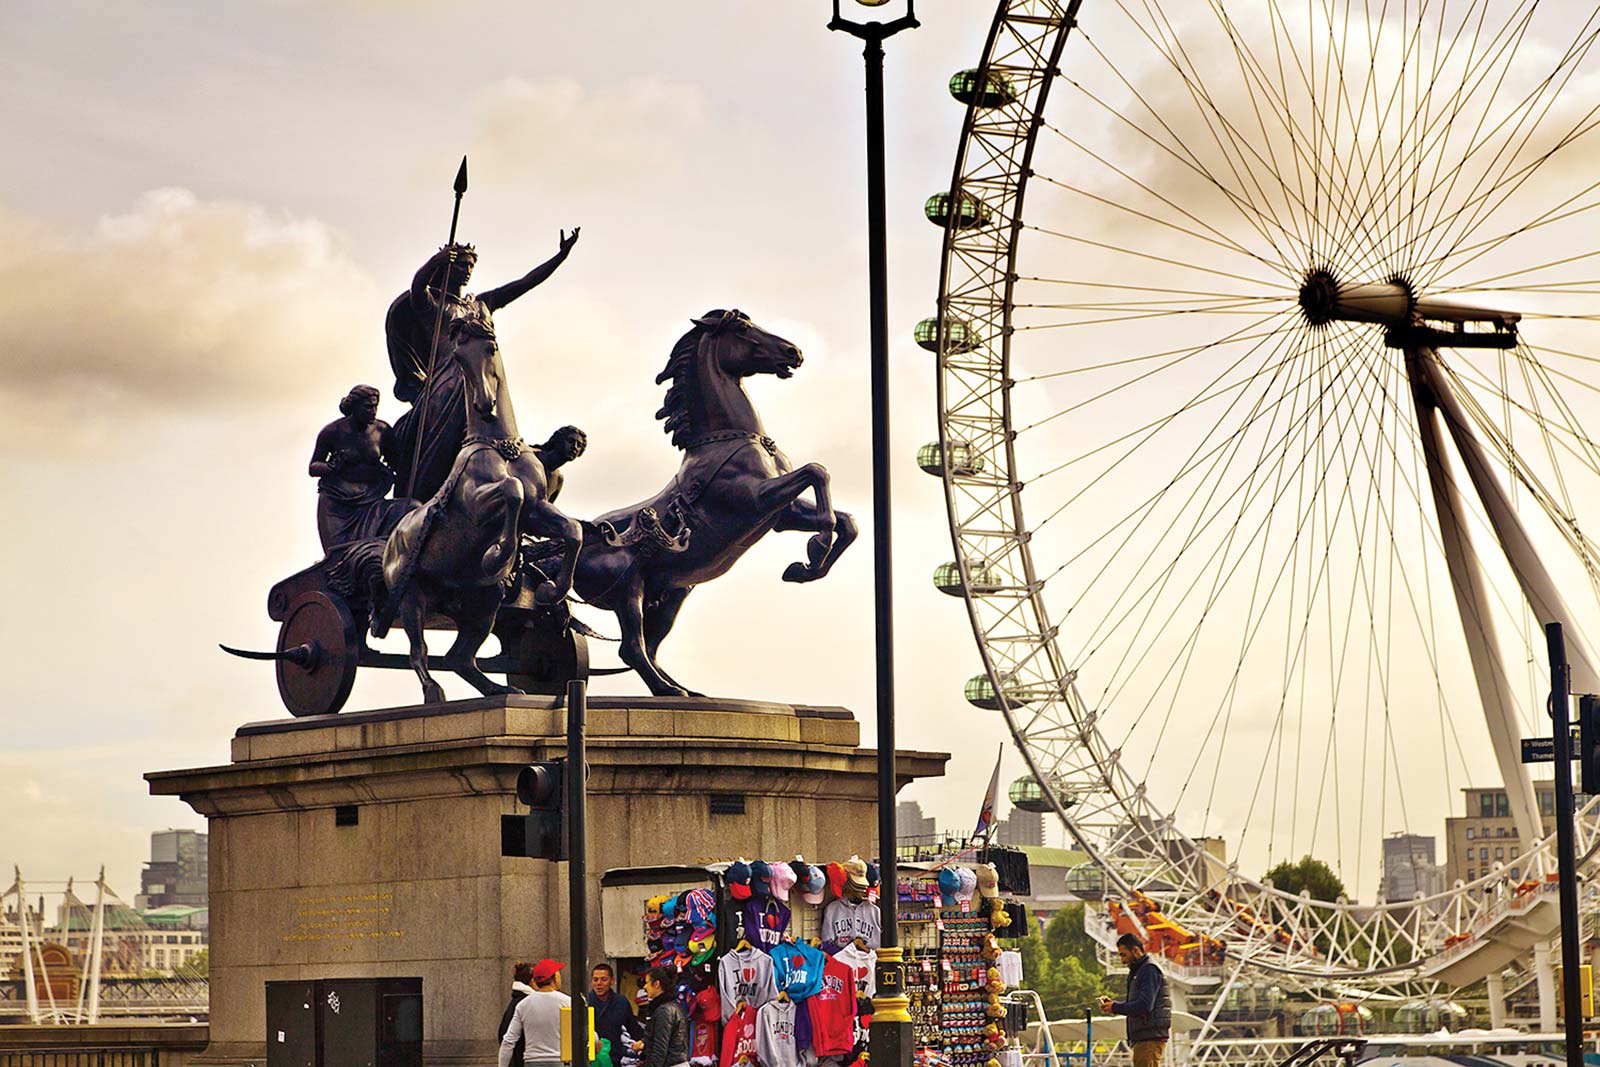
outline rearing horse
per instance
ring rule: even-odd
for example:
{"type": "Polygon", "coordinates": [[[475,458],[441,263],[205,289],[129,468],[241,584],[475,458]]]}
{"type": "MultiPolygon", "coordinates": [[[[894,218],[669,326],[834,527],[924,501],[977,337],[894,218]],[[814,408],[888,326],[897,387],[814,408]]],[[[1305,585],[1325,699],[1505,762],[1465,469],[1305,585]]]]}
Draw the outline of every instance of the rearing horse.
{"type": "Polygon", "coordinates": [[[806,562],[791,563],[783,575],[785,581],[808,582],[825,576],[859,531],[851,515],[833,509],[827,471],[817,462],[794,468],[768,435],[741,381],[758,373],[788,379],[803,360],[796,345],[761,328],[738,310],[714,310],[697,319],[675,347],[656,383],[672,382],[657,416],[684,455],[677,477],[651,499],[583,524],[584,538],[574,574],[574,588],[586,602],[614,611],[621,625],[621,659],[638,673],[655,695],[688,695],[688,690],[656,665],[655,656],[691,589],[723,574],[757,541],[771,530],[811,532],[806,562]],[[800,499],[810,490],[813,503],[800,499]]]}
{"type": "Polygon", "coordinates": [[[478,320],[463,318],[451,324],[452,358],[460,369],[467,412],[467,434],[448,477],[431,500],[406,515],[391,534],[384,550],[383,571],[389,594],[387,610],[374,617],[374,635],[382,637],[390,619],[398,615],[410,640],[410,663],[423,686],[425,703],[443,702],[443,690],[430,674],[423,627],[431,614],[443,614],[456,621],[458,635],[444,663],[484,694],[519,693],[521,689],[492,682],[478,667],[475,657],[494,625],[502,599],[502,586],[516,565],[521,534],[555,539],[568,550],[556,577],[535,588],[535,603],[552,606],[565,600],[573,585],[573,567],[582,535],[581,524],[561,513],[548,501],[548,478],[542,462],[519,436],[501,357],[491,330],[478,320]]]}

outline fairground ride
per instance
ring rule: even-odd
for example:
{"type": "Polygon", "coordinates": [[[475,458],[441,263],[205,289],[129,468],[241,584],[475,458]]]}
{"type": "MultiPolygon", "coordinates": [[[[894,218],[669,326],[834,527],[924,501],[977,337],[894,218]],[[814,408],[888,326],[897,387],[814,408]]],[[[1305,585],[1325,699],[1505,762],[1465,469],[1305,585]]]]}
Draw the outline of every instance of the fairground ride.
{"type": "MultiPolygon", "coordinates": [[[[918,325],[917,342],[937,354],[939,438],[918,459],[944,485],[955,558],[934,576],[941,590],[965,598],[983,667],[964,695],[1002,717],[1028,768],[1013,795],[1056,816],[1092,863],[1073,877],[1103,945],[1122,927],[1150,934],[1182,988],[1216,995],[1269,984],[1318,997],[1380,1004],[1485,982],[1493,1017],[1509,981],[1537,982],[1547,1029],[1555,1015],[1549,944],[1556,931],[1553,837],[1518,739],[1549,734],[1543,623],[1564,623],[1576,692],[1599,692],[1600,560],[1591,532],[1600,520],[1596,322],[1600,301],[1600,9],[1585,2],[1002,0],[973,66],[949,83],[965,111],[951,185],[924,208],[945,235],[936,314],[918,325]],[[1400,829],[1435,834],[1466,788],[1505,786],[1505,836],[1472,842],[1454,884],[1407,899],[1374,902],[1380,839],[1400,829]],[[1260,878],[1276,861],[1321,856],[1363,902],[1289,894],[1260,878]]],[[[1600,846],[1594,801],[1580,797],[1579,870],[1600,846]]]]}

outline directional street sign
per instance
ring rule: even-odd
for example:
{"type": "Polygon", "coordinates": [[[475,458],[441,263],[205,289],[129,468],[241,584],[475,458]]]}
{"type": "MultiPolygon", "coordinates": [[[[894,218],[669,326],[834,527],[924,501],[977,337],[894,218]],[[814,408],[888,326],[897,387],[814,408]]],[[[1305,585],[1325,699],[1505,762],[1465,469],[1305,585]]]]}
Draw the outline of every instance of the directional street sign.
{"type": "MultiPolygon", "coordinates": [[[[1554,762],[1555,757],[1554,737],[1521,738],[1521,763],[1532,763],[1554,762]]],[[[1572,759],[1577,760],[1579,751],[1578,731],[1572,730],[1572,759]]]]}

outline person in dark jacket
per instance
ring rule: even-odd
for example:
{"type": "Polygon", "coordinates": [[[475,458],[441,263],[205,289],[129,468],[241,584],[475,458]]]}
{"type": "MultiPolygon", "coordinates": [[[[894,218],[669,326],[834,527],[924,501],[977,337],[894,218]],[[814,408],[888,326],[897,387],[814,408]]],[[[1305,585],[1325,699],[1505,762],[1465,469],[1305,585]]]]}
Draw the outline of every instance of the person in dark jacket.
{"type": "Polygon", "coordinates": [[[676,999],[677,971],[671,966],[660,966],[649,969],[642,984],[648,1000],[641,1013],[647,1021],[645,1041],[635,1043],[633,1047],[642,1052],[640,1067],[688,1067],[689,1025],[687,1015],[676,999]]]}
{"type": "MultiPolygon", "coordinates": [[[[514,966],[513,982],[509,1002],[502,1017],[497,1034],[497,1041],[503,1039],[511,1021],[518,1003],[533,991],[530,984],[532,977],[532,965],[525,961],[519,961],[514,966]]],[[[524,1039],[519,1038],[514,1047],[512,1063],[519,1065],[523,1062],[525,1043],[524,1039]]]]}
{"type": "Polygon", "coordinates": [[[587,998],[588,1004],[594,1011],[594,1029],[597,1037],[609,1040],[620,1056],[622,1032],[625,1025],[634,1019],[633,1009],[627,998],[616,992],[614,988],[614,972],[610,964],[603,962],[595,965],[591,973],[591,989],[587,998]]]}
{"type": "Polygon", "coordinates": [[[1100,1010],[1127,1016],[1127,1037],[1133,1053],[1133,1067],[1159,1067],[1170,1034],[1171,1024],[1171,1001],[1164,975],[1146,953],[1143,942],[1133,933],[1124,933],[1117,941],[1118,956],[1129,969],[1126,1000],[1114,1001],[1109,997],[1100,998],[1100,1010]]]}

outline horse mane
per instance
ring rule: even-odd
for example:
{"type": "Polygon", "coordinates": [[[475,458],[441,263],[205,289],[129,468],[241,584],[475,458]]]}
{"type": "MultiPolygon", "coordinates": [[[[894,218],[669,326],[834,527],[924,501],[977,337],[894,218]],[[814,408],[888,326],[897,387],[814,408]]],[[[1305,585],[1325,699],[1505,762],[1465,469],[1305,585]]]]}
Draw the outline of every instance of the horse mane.
{"type": "Polygon", "coordinates": [[[672,350],[665,367],[655,380],[657,385],[671,380],[661,407],[655,414],[655,419],[664,420],[663,431],[669,434],[674,445],[685,449],[692,432],[690,406],[690,397],[695,387],[699,348],[704,339],[730,323],[733,316],[743,317],[740,313],[715,309],[692,321],[692,328],[681,337],[672,350]]]}

